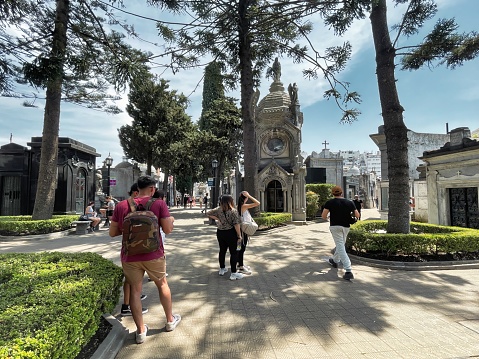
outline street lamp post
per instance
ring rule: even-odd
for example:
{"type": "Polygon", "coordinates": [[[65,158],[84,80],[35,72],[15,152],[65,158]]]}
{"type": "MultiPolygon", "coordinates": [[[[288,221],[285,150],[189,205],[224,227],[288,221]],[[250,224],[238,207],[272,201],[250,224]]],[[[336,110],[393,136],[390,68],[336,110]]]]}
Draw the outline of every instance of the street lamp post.
{"type": "Polygon", "coordinates": [[[108,182],[107,189],[107,195],[110,196],[110,167],[111,167],[113,163],[113,159],[109,153],[108,157],[105,160],[105,164],[107,167],[107,178],[108,182]]]}
{"type": "Polygon", "coordinates": [[[212,208],[215,208],[217,204],[217,200],[218,200],[216,195],[217,193],[217,172],[218,162],[216,159],[212,161],[212,166],[214,174],[213,187],[212,185],[213,189],[212,208]]]}
{"type": "MultiPolygon", "coordinates": [[[[215,208],[217,204],[216,190],[217,186],[216,180],[217,174],[218,161],[215,158],[212,162],[213,174],[214,175],[212,189],[211,208],[215,208]]],[[[215,221],[212,219],[210,219],[210,224],[215,224],[215,221]]]]}

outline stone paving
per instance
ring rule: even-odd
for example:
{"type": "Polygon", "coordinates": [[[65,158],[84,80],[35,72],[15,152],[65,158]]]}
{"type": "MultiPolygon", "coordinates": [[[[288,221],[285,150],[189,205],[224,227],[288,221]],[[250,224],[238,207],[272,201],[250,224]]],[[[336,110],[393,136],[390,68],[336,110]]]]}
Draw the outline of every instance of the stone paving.
{"type": "MultiPolygon", "coordinates": [[[[199,209],[171,209],[176,219],[174,232],[166,238],[168,281],[172,292],[174,312],[182,315],[183,320],[173,332],[165,332],[165,316],[159,301],[156,286],[145,278],[143,293],[149,295],[143,303],[150,310],[143,316],[150,329],[145,344],[135,345],[134,336],[135,326],[131,317],[119,316],[120,304],[113,315],[130,331],[116,359],[169,358],[279,358],[467,358],[479,356],[479,320],[478,269],[466,269],[418,271],[389,270],[353,263],[354,280],[349,282],[342,279],[343,269],[333,269],[327,262],[328,255],[334,245],[328,229],[328,223],[322,222],[272,231],[266,234],[257,233],[248,246],[244,261],[252,267],[253,273],[238,281],[229,281],[229,274],[219,277],[217,258],[218,247],[215,235],[215,227],[207,225],[199,209]]],[[[96,252],[119,264],[120,243],[118,239],[110,239],[104,229],[98,232],[85,235],[52,236],[44,239],[23,238],[0,240],[0,250],[12,252],[63,251],[73,252],[86,251],[96,252]]],[[[363,218],[379,218],[376,210],[363,210],[363,218]]]]}

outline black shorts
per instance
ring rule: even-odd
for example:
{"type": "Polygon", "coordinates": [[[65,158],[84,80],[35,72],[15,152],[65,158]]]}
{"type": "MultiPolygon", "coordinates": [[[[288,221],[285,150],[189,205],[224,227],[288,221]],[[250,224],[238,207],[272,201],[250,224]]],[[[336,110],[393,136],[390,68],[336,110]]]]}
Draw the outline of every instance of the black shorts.
{"type": "Polygon", "coordinates": [[[115,210],[107,210],[106,212],[106,216],[112,216],[114,211],[115,210]]]}

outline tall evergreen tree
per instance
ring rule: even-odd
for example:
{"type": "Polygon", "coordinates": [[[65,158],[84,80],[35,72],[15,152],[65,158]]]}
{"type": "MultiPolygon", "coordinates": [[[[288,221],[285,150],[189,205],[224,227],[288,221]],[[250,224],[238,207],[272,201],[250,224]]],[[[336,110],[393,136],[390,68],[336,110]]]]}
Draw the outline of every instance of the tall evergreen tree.
{"type": "Polygon", "coordinates": [[[398,56],[402,65],[402,69],[418,69],[424,65],[445,64],[449,67],[454,67],[460,65],[465,61],[475,59],[479,53],[479,37],[477,33],[461,34],[456,33],[458,27],[453,20],[439,20],[431,31],[420,44],[414,44],[398,47],[399,38],[417,34],[427,21],[433,18],[437,12],[437,6],[435,0],[393,0],[396,5],[407,4],[406,9],[399,23],[391,28],[396,31],[392,41],[387,21],[387,0],[361,0],[333,9],[325,15],[326,24],[333,26],[339,34],[344,33],[355,18],[363,18],[369,11],[376,56],[376,72],[386,139],[388,164],[389,193],[388,232],[393,233],[406,233],[410,232],[409,217],[409,176],[407,128],[403,119],[403,108],[400,102],[396,85],[395,70],[398,56]]]}
{"type": "Polygon", "coordinates": [[[204,112],[212,108],[212,103],[216,100],[220,98],[224,98],[225,94],[223,81],[223,77],[221,73],[221,66],[216,62],[212,62],[205,67],[204,76],[202,99],[202,112],[198,124],[200,130],[204,129],[208,126],[203,123],[203,118],[204,112]]]}
{"type": "Polygon", "coordinates": [[[169,170],[175,165],[176,159],[181,158],[178,150],[182,148],[189,132],[193,131],[193,125],[190,118],[186,113],[188,99],[182,94],[178,94],[176,90],[169,90],[169,83],[165,80],[146,75],[137,78],[130,84],[129,101],[126,108],[127,113],[133,118],[132,124],[120,127],[119,132],[120,142],[125,154],[136,161],[147,163],[147,173],[151,175],[151,167],[163,167],[169,170]]]}
{"type": "Polygon", "coordinates": [[[224,91],[223,78],[221,72],[221,68],[217,62],[211,62],[205,69],[203,92],[202,113],[198,123],[201,136],[201,152],[203,155],[203,164],[204,174],[209,173],[211,161],[215,158],[218,162],[218,166],[216,170],[214,193],[213,198],[218,198],[219,192],[219,185],[223,172],[228,172],[235,166],[241,150],[242,141],[241,132],[241,114],[235,103],[234,99],[225,97],[224,91]]]}
{"type": "Polygon", "coordinates": [[[305,71],[305,76],[316,77],[318,71],[325,75],[333,88],[326,94],[344,106],[343,121],[353,121],[358,114],[358,110],[346,108],[349,102],[358,100],[357,93],[348,92],[347,86],[338,82],[335,75],[344,65],[350,53],[350,47],[347,43],[342,46],[330,48],[323,57],[310,45],[311,55],[307,53],[308,47],[295,43],[300,39],[308,35],[312,28],[305,16],[317,12],[321,12],[331,7],[333,2],[327,0],[321,1],[299,1],[279,0],[275,1],[245,0],[232,1],[222,0],[206,1],[185,1],[184,4],[190,8],[195,15],[190,23],[181,25],[175,29],[164,23],[157,24],[160,34],[167,40],[172,42],[172,47],[168,50],[171,55],[171,67],[175,68],[199,66],[199,60],[208,54],[221,66],[223,72],[230,75],[225,78],[227,87],[236,87],[238,78],[241,95],[241,114],[243,131],[245,187],[250,193],[257,193],[257,185],[255,176],[257,172],[257,159],[252,105],[254,87],[258,85],[261,73],[278,54],[283,54],[292,58],[294,62],[308,61],[313,67],[305,71]]]}
{"type": "MultiPolygon", "coordinates": [[[[64,0],[48,1],[22,0],[18,1],[5,1],[0,4],[0,57],[0,87],[3,91],[3,95],[12,95],[14,79],[46,91],[45,106],[39,176],[33,213],[33,219],[49,219],[53,211],[55,190],[57,183],[57,163],[60,116],[60,105],[62,100],[115,113],[119,111],[117,107],[108,103],[107,89],[112,84],[116,90],[121,90],[130,77],[143,69],[148,59],[146,55],[133,49],[122,41],[123,35],[118,32],[106,30],[105,21],[109,19],[109,25],[121,22],[113,18],[106,3],[81,0],[64,0]],[[105,19],[96,15],[104,10],[105,19]]],[[[177,6],[177,1],[166,1],[167,5],[177,6]]],[[[121,29],[128,30],[126,25],[121,29]]]]}

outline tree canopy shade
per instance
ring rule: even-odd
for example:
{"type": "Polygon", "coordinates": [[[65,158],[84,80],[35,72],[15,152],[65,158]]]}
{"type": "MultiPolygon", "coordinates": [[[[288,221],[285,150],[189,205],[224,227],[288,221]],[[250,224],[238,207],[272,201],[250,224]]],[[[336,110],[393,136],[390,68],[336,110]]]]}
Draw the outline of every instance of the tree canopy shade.
{"type": "Polygon", "coordinates": [[[202,59],[208,56],[219,64],[224,74],[229,74],[225,78],[226,87],[235,87],[239,80],[241,96],[241,112],[243,131],[245,187],[250,193],[257,193],[257,184],[255,178],[257,171],[257,162],[252,105],[254,87],[258,85],[261,73],[277,55],[289,56],[296,62],[307,61],[312,66],[303,73],[310,77],[316,77],[319,71],[329,80],[332,89],[325,95],[335,100],[343,109],[342,121],[353,121],[359,113],[356,109],[348,109],[346,104],[359,101],[358,94],[349,91],[346,85],[338,81],[335,76],[343,67],[350,54],[350,46],[346,43],[341,46],[329,48],[323,56],[315,49],[311,41],[306,41],[307,46],[302,46],[298,42],[309,34],[312,27],[306,16],[318,12],[322,13],[336,3],[330,1],[291,1],[287,0],[265,1],[242,0],[234,1],[220,0],[206,1],[186,1],[182,3],[193,13],[191,22],[175,26],[164,23],[158,23],[158,29],[161,36],[172,44],[166,51],[170,58],[170,66],[175,69],[201,65],[202,59]]]}
{"type": "MultiPolygon", "coordinates": [[[[458,28],[453,20],[440,19],[429,34],[424,39],[422,43],[398,47],[398,42],[401,37],[408,37],[418,33],[425,23],[436,15],[437,7],[434,0],[396,0],[390,1],[396,5],[405,5],[405,10],[398,24],[394,25],[391,33],[387,21],[387,0],[366,0],[349,3],[356,14],[354,18],[363,18],[369,10],[376,57],[376,69],[382,114],[386,139],[388,163],[389,197],[388,233],[408,233],[410,229],[409,224],[409,177],[407,128],[403,119],[403,113],[404,109],[400,103],[396,85],[395,72],[395,61],[399,56],[403,69],[418,69],[424,65],[443,64],[453,67],[461,64],[465,61],[474,59],[478,55],[479,45],[479,39],[477,33],[459,34],[455,32],[458,28]]],[[[346,20],[345,14],[340,10],[334,10],[324,19],[340,34],[346,31],[353,19],[346,20]]]]}
{"type": "MultiPolygon", "coordinates": [[[[144,71],[148,56],[124,43],[122,33],[106,29],[105,25],[108,18],[108,28],[118,24],[123,32],[132,31],[128,26],[112,16],[107,3],[100,1],[72,0],[43,1],[25,0],[9,0],[0,2],[0,88],[3,96],[23,96],[14,92],[14,81],[29,85],[46,92],[44,120],[39,176],[33,213],[33,219],[46,219],[52,216],[55,190],[57,182],[57,159],[60,116],[60,105],[63,100],[91,108],[117,113],[119,109],[107,101],[117,98],[108,94],[108,89],[111,85],[117,90],[123,89],[129,78],[139,72],[144,71]],[[97,15],[103,11],[105,18],[97,15]]],[[[175,6],[179,5],[175,0],[157,3],[175,6]]]]}
{"type": "Polygon", "coordinates": [[[131,125],[124,125],[118,131],[121,145],[126,155],[136,161],[146,163],[148,174],[151,174],[151,166],[160,167],[169,170],[176,166],[178,158],[182,158],[179,152],[184,147],[189,135],[194,129],[193,123],[185,111],[188,103],[187,99],[183,94],[179,94],[174,90],[169,90],[168,81],[145,74],[130,83],[129,101],[126,110],[133,120],[131,125]]]}

